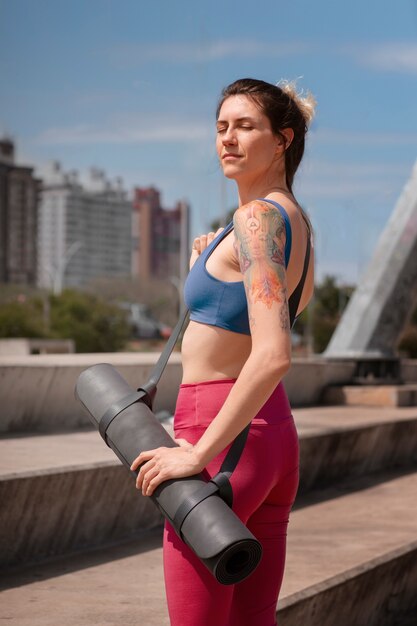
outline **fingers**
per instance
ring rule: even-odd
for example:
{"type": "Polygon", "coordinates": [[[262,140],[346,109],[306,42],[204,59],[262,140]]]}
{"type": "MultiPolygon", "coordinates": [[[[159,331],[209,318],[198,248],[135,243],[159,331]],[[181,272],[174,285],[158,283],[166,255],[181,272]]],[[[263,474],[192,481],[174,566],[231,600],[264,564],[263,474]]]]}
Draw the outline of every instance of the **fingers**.
{"type": "MultiPolygon", "coordinates": [[[[155,467],[153,469],[149,469],[146,474],[143,478],[142,487],[141,485],[143,495],[151,495],[152,491],[151,487],[155,481],[154,480],[160,473],[159,469],[155,467]]],[[[136,486],[139,490],[138,482],[136,486]]]]}
{"type": "Polygon", "coordinates": [[[192,248],[200,255],[207,246],[207,242],[208,236],[204,234],[202,234],[194,239],[192,248]]]}
{"type": "Polygon", "coordinates": [[[203,234],[195,238],[192,245],[192,250],[190,262],[190,269],[198,257],[207,247],[213,240],[224,228],[220,227],[216,232],[211,231],[207,234],[203,234]]]}
{"type": "Polygon", "coordinates": [[[135,469],[141,464],[136,480],[136,489],[142,489],[142,495],[151,495],[154,489],[153,485],[157,486],[161,479],[164,473],[161,468],[160,457],[161,457],[160,453],[164,448],[164,447],[141,452],[131,464],[130,469],[135,469]]]}
{"type": "Polygon", "coordinates": [[[129,467],[132,471],[136,470],[139,465],[143,464],[139,472],[138,477],[143,469],[144,466],[149,467],[148,463],[143,463],[147,460],[150,461],[155,457],[162,448],[159,448],[146,451],[142,451],[134,460],[129,467]]]}
{"type": "Polygon", "coordinates": [[[161,483],[171,478],[194,475],[198,473],[202,468],[200,462],[193,453],[194,446],[184,439],[178,439],[180,445],[168,448],[164,447],[158,448],[154,450],[141,452],[139,456],[136,458],[131,467],[139,462],[140,468],[136,480],[136,489],[142,489],[143,496],[151,496],[161,483]]]}
{"type": "Polygon", "coordinates": [[[216,232],[211,231],[207,234],[203,234],[195,238],[193,242],[193,249],[197,250],[200,255],[203,251],[212,241],[224,228],[220,227],[216,232]]]}

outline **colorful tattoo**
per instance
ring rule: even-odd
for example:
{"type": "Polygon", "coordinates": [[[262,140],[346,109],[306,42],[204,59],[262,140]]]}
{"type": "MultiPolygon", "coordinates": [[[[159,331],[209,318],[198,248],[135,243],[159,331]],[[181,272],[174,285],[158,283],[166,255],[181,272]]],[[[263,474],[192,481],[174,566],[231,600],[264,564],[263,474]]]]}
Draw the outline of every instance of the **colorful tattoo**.
{"type": "MultiPolygon", "coordinates": [[[[247,291],[249,304],[262,301],[270,309],[274,302],[281,304],[280,311],[280,324],[282,329],[289,330],[288,310],[286,292],[286,282],[284,248],[285,244],[285,223],[280,213],[274,208],[260,201],[256,201],[237,211],[234,216],[234,230],[235,234],[234,247],[237,254],[247,291]]],[[[253,320],[253,315],[249,317],[253,320]]]]}

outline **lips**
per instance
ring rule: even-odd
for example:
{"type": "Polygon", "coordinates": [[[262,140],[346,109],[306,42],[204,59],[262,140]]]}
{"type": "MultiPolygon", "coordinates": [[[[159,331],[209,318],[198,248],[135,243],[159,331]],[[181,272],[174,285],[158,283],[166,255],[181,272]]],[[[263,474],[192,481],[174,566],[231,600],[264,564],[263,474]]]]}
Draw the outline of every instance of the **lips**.
{"type": "Polygon", "coordinates": [[[223,160],[230,159],[232,160],[235,159],[241,158],[241,155],[233,154],[229,153],[225,153],[222,158],[223,160]]]}

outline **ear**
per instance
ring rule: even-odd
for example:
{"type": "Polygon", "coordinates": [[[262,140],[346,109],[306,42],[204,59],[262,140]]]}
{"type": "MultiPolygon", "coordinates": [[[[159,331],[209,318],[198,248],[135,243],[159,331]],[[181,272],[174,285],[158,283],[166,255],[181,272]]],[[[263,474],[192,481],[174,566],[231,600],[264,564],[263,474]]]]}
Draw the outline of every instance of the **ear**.
{"type": "Polygon", "coordinates": [[[292,128],[284,128],[286,129],[281,129],[281,131],[280,132],[285,136],[286,140],[285,149],[289,149],[288,148],[293,140],[294,136],[294,132],[292,128]]]}

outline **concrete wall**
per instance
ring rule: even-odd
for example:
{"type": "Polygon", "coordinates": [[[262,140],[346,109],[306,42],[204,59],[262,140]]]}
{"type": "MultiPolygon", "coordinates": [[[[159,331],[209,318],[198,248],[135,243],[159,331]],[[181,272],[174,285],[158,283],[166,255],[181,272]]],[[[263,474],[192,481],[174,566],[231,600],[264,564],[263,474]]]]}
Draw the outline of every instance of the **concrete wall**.
{"type": "Polygon", "coordinates": [[[417,359],[401,359],[401,375],[404,382],[417,383],[417,359]]]}
{"type": "MultiPolygon", "coordinates": [[[[89,416],[74,396],[74,389],[79,374],[85,369],[97,363],[112,363],[134,389],[147,380],[159,354],[155,353],[96,353],[98,354],[30,355],[23,357],[0,357],[0,432],[48,432],[67,431],[91,427],[89,416]]],[[[158,387],[157,399],[154,405],[155,412],[165,409],[174,412],[177,391],[181,380],[182,368],[179,354],[173,353],[158,387]]]]}
{"type": "MultiPolygon", "coordinates": [[[[0,356],[0,432],[59,432],[92,427],[88,415],[74,396],[74,388],[79,374],[88,367],[98,363],[112,363],[134,389],[146,381],[160,353],[96,353],[89,354],[31,355],[18,357],[0,356]]],[[[327,385],[337,383],[348,383],[351,379],[355,364],[353,360],[340,360],[330,361],[319,356],[309,359],[294,358],[290,372],[283,379],[292,407],[320,404],[322,392],[327,385]]],[[[174,412],[176,399],[182,376],[181,354],[175,351],[171,356],[158,388],[154,410],[174,412]]],[[[410,361],[407,366],[407,374],[411,380],[417,379],[417,361],[410,361]]]]}

